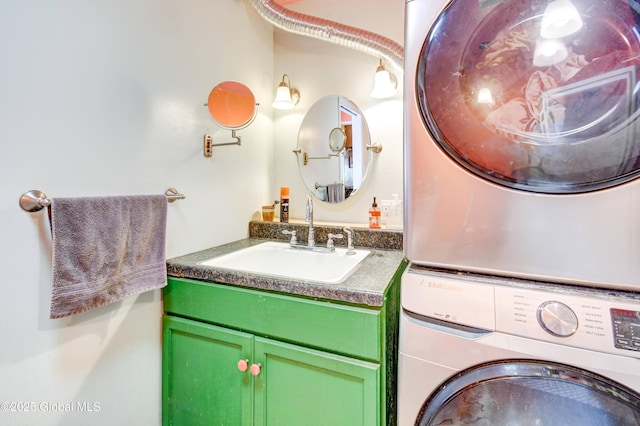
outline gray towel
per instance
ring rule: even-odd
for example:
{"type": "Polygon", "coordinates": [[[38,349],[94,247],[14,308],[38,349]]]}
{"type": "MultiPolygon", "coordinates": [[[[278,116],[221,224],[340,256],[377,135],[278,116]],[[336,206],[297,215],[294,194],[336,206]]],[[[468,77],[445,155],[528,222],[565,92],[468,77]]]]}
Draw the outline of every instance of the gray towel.
{"type": "Polygon", "coordinates": [[[336,203],[341,202],[345,200],[345,185],[341,183],[335,183],[327,185],[328,191],[328,201],[331,203],[336,203]]]}
{"type": "Polygon", "coordinates": [[[53,283],[50,318],[60,318],[119,301],[127,297],[166,286],[166,264],[165,253],[167,200],[164,195],[143,195],[137,196],[68,198],[52,198],[50,210],[51,215],[53,283]]]}

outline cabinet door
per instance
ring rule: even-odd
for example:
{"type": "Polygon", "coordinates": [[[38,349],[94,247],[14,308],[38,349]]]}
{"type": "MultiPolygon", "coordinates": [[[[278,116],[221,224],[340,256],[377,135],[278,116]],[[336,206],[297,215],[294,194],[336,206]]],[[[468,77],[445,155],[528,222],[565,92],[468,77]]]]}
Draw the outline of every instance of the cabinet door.
{"type": "Polygon", "coordinates": [[[266,339],[255,337],[255,349],[256,361],[260,362],[262,367],[260,374],[255,381],[255,424],[261,426],[283,426],[324,425],[339,426],[378,425],[380,421],[380,393],[379,364],[362,361],[266,339]]]}
{"type": "Polygon", "coordinates": [[[251,426],[253,421],[253,378],[248,371],[242,372],[238,369],[238,360],[251,359],[252,349],[252,335],[181,318],[165,316],[163,323],[163,426],[234,425],[251,426]]]}

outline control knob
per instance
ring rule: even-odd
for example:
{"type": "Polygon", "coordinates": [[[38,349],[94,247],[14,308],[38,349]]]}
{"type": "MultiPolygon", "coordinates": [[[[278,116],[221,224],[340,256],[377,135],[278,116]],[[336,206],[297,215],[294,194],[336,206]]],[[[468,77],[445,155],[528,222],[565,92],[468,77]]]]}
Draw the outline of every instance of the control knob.
{"type": "Polygon", "coordinates": [[[572,335],[577,331],[578,325],[578,318],[572,309],[564,303],[556,301],[548,301],[541,304],[537,310],[537,319],[539,324],[545,331],[554,336],[561,337],[568,337],[572,335]]]}

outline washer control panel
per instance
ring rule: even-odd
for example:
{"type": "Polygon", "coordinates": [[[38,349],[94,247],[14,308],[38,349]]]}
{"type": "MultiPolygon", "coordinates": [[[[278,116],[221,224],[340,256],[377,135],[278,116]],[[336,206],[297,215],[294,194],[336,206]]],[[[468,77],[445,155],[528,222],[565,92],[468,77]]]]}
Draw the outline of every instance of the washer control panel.
{"type": "Polygon", "coordinates": [[[640,351],[640,312],[637,311],[612,308],[610,310],[613,327],[615,347],[621,349],[640,351]]]}
{"type": "Polygon", "coordinates": [[[496,330],[511,334],[565,345],[640,358],[640,302],[636,303],[620,298],[610,297],[603,293],[602,298],[592,294],[582,294],[578,291],[552,289],[552,291],[502,286],[494,286],[496,313],[496,330]]]}
{"type": "Polygon", "coordinates": [[[567,346],[632,357],[640,359],[640,295],[607,290],[562,285],[468,274],[455,274],[411,268],[402,277],[401,303],[403,309],[416,314],[453,323],[567,346]]]}

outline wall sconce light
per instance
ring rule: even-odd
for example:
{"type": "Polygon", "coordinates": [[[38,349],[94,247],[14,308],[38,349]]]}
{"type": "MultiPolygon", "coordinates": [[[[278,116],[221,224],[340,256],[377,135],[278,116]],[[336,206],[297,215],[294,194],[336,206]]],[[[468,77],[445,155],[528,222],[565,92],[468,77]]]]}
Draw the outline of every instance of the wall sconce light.
{"type": "Polygon", "coordinates": [[[395,76],[388,71],[387,71],[380,58],[380,65],[377,67],[375,75],[374,86],[370,94],[371,97],[375,99],[383,99],[392,97],[396,94],[397,84],[397,80],[395,76]]]}
{"type": "Polygon", "coordinates": [[[294,108],[298,104],[300,97],[299,91],[290,87],[290,82],[288,74],[284,74],[281,81],[278,86],[276,93],[276,97],[273,103],[272,102],[272,107],[277,109],[284,110],[288,110],[294,108]]]}
{"type": "Polygon", "coordinates": [[[580,14],[573,3],[569,0],[553,0],[547,6],[542,17],[540,35],[544,38],[561,38],[573,34],[582,28],[583,24],[580,14]]]}

